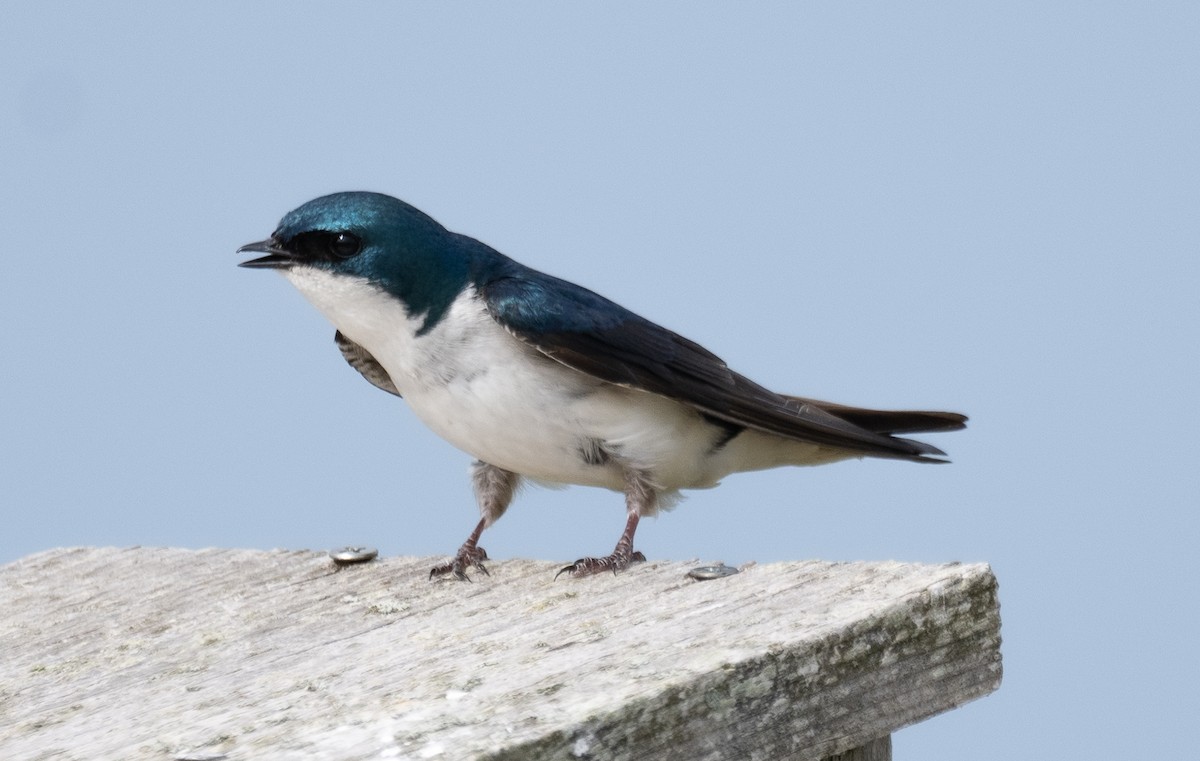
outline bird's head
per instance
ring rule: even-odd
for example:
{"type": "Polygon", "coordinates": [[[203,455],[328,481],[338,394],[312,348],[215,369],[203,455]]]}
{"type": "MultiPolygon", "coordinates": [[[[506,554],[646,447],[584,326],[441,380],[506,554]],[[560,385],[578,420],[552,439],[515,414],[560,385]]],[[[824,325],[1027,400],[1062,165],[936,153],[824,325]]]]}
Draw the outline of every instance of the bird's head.
{"type": "Polygon", "coordinates": [[[391,196],[368,192],[342,192],[314,199],[286,214],[269,239],[245,245],[237,251],[266,254],[239,264],[244,267],[273,269],[294,274],[306,268],[364,281],[401,299],[415,312],[439,313],[467,283],[470,262],[459,238],[423,212],[391,196]]]}

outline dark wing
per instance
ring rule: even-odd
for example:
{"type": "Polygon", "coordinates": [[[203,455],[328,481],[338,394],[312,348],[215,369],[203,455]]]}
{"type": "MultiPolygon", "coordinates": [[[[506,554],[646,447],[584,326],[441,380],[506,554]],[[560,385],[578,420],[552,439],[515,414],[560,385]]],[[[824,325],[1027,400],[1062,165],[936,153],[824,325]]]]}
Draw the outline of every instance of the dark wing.
{"type": "Polygon", "coordinates": [[[694,342],[651,322],[584,288],[534,271],[522,275],[494,280],[479,287],[493,318],[520,339],[563,364],[609,382],[669,397],[715,418],[789,438],[848,449],[875,456],[922,460],[945,453],[924,443],[894,437],[861,426],[809,400],[780,396],[729,369],[721,359],[694,342]]]}
{"type": "Polygon", "coordinates": [[[397,396],[401,396],[387,372],[369,352],[337,331],[335,335],[335,341],[345,360],[374,386],[397,396]]]}

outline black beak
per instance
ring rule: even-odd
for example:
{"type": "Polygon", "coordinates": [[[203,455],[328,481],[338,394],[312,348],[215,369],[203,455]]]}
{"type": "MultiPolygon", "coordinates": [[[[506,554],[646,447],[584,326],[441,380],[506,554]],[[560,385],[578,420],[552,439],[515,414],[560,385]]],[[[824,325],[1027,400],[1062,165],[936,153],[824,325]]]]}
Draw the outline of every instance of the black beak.
{"type": "Polygon", "coordinates": [[[242,262],[237,266],[251,268],[287,269],[297,263],[298,259],[295,254],[280,247],[279,241],[274,238],[244,245],[238,249],[236,253],[263,253],[268,255],[242,262]]]}

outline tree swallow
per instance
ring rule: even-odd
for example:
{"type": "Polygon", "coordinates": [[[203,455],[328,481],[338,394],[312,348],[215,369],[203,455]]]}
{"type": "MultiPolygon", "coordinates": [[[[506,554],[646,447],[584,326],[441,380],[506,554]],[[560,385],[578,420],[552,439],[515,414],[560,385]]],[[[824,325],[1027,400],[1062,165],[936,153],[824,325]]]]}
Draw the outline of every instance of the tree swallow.
{"type": "Polygon", "coordinates": [[[581,558],[560,571],[576,577],[623,569],[645,557],[632,546],[639,519],[671,505],[681,489],[711,488],[728,474],[791,465],[812,465],[865,456],[945,463],[941,449],[893,434],[963,429],[967,417],[951,412],[871,410],[775,393],[734,372],[715,354],[585,288],[522,265],[477,240],[450,231],[413,206],[383,194],[344,192],[317,198],[286,214],[271,237],[238,250],[264,254],[239,266],[279,270],[336,327],[335,340],[346,361],[376,387],[405,399],[419,418],[436,433],[474,458],[472,481],[482,518],[452,559],[429,574],[466,579],[470,567],[487,574],[479,535],[506,511],[522,479],[604,487],[624,493],[628,522],[611,555],[581,558]]]}

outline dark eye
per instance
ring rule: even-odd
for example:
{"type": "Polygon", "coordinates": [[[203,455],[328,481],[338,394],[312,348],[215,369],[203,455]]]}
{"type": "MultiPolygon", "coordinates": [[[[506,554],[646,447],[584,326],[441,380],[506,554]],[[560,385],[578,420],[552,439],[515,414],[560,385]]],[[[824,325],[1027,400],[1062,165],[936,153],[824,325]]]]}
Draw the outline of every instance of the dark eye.
{"type": "Polygon", "coordinates": [[[325,262],[335,263],[351,258],[360,252],[362,247],[362,239],[353,233],[344,231],[338,232],[319,230],[313,230],[300,233],[284,243],[284,248],[293,253],[297,260],[308,263],[325,262]]]}
{"type": "Polygon", "coordinates": [[[340,232],[329,235],[328,244],[330,253],[335,257],[342,259],[348,259],[358,254],[361,249],[362,243],[361,239],[352,233],[346,232],[340,232]]]}

